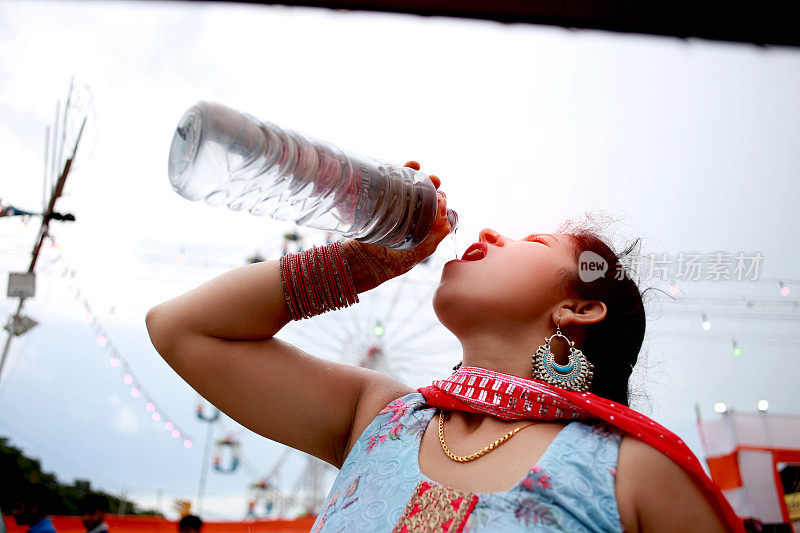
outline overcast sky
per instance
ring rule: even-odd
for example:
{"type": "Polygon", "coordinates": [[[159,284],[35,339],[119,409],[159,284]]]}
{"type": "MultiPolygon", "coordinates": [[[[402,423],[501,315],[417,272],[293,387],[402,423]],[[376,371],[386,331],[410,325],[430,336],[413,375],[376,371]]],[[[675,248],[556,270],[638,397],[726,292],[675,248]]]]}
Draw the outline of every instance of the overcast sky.
{"type": "MultiPolygon", "coordinates": [[[[288,128],[302,131],[360,154],[399,163],[414,159],[441,178],[449,206],[459,212],[458,255],[488,226],[514,238],[555,230],[561,222],[600,209],[621,219],[611,230],[616,247],[641,236],[643,254],[762,254],[758,281],[695,281],[644,279],[642,285],[668,290],[671,281],[680,287],[677,303],[662,296],[650,303],[648,333],[633,385],[648,398],[633,404],[677,433],[702,458],[694,417],[694,403],[710,418],[714,402],[725,401],[741,410],[754,410],[757,399],[766,398],[775,412],[800,414],[796,400],[798,364],[798,242],[796,238],[800,128],[800,50],[475,21],[278,7],[179,3],[19,2],[0,2],[0,199],[25,210],[41,209],[45,128],[54,125],[56,102],[65,100],[71,77],[94,94],[89,123],[58,210],[75,214],[76,224],[51,224],[58,247],[45,246],[38,265],[37,296],[26,302],[24,313],[40,324],[14,341],[0,382],[0,432],[68,483],[77,476],[146,505],[160,505],[170,515],[173,498],[196,499],[206,426],[193,417],[197,396],[154,352],[143,323],[149,308],[240,265],[256,251],[273,260],[281,255],[281,235],[294,226],[185,200],[170,190],[166,170],[169,145],[178,119],[197,100],[217,101],[288,128]],[[109,365],[109,345],[100,347],[84,302],[145,390],[195,444],[188,449],[149,417],[143,397],[133,398],[120,370],[109,365]],[[788,298],[778,294],[780,280],[792,290],[788,298]],[[713,327],[701,330],[703,311],[713,327]],[[733,338],[744,352],[733,356],[733,338]]],[[[346,353],[337,342],[305,344],[298,334],[332,335],[341,324],[368,329],[370,321],[388,314],[384,343],[415,337],[390,348],[382,367],[417,387],[446,372],[461,357],[456,339],[435,320],[429,301],[443,263],[457,252],[449,239],[430,263],[376,291],[359,306],[287,328],[278,335],[314,354],[358,363],[370,339],[359,338],[346,353]]],[[[248,484],[272,469],[284,449],[225,419],[226,427],[240,440],[250,467],[230,476],[210,473],[204,512],[208,518],[241,518],[248,484]]],[[[39,223],[0,218],[0,261],[4,272],[26,271],[39,223]]],[[[304,461],[296,454],[281,471],[280,484],[291,490],[304,461]]],[[[13,315],[17,299],[2,300],[2,317],[13,315]]],[[[320,242],[321,232],[301,229],[308,242],[320,242]]]]}

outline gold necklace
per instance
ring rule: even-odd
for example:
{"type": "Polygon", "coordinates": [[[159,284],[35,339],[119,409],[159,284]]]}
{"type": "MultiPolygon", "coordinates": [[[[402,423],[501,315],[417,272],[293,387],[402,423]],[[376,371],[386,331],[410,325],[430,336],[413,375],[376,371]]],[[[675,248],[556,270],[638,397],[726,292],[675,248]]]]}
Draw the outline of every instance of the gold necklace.
{"type": "Polygon", "coordinates": [[[502,437],[498,439],[481,450],[466,456],[457,456],[449,449],[445,441],[444,432],[444,427],[442,411],[439,412],[438,428],[439,438],[442,448],[445,453],[451,460],[462,463],[472,461],[481,457],[502,444],[521,430],[536,424],[536,422],[523,426],[515,428],[502,437]]]}

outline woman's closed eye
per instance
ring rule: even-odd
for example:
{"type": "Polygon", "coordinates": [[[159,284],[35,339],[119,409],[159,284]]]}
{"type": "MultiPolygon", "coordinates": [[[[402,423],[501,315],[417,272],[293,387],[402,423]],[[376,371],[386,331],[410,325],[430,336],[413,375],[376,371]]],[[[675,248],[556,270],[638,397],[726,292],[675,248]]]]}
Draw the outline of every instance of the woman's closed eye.
{"type": "Polygon", "coordinates": [[[549,246],[547,242],[542,238],[535,235],[530,235],[524,239],[531,242],[535,242],[543,244],[547,246],[549,246]]]}

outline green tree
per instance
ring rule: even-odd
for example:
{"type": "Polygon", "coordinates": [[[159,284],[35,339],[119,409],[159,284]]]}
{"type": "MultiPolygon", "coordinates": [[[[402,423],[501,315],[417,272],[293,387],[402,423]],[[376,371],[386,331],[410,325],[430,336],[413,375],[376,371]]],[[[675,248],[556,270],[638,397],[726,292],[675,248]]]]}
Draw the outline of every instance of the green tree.
{"type": "MultiPolygon", "coordinates": [[[[53,473],[42,472],[40,461],[26,457],[21,449],[11,445],[9,437],[0,437],[0,472],[2,472],[2,483],[0,483],[0,510],[4,510],[6,514],[10,514],[17,494],[28,485],[35,484],[41,484],[50,489],[53,503],[47,514],[62,515],[78,515],[80,501],[85,495],[90,493],[99,494],[107,498],[112,512],[116,512],[120,504],[120,498],[102,491],[92,490],[90,480],[75,479],[72,485],[61,484],[53,473]]],[[[133,502],[126,502],[125,509],[125,514],[163,516],[159,512],[150,509],[146,510],[139,509],[133,502]]]]}

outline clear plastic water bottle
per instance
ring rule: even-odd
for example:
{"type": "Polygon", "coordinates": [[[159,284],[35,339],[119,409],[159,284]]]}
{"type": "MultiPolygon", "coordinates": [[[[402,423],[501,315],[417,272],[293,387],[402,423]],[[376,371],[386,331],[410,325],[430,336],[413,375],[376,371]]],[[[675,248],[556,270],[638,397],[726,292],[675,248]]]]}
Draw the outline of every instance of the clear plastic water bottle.
{"type": "MultiPolygon", "coordinates": [[[[437,199],[435,186],[425,173],[348,153],[330,144],[293,131],[287,130],[216,103],[199,102],[184,113],[174,134],[169,155],[169,179],[174,190],[191,201],[204,200],[211,205],[224,205],[233,210],[245,210],[256,216],[268,215],[280,220],[290,220],[300,225],[331,231],[359,241],[399,250],[408,250],[420,244],[429,235],[436,217],[437,199]]],[[[449,209],[447,215],[454,232],[458,222],[457,214],[449,209]]]]}

